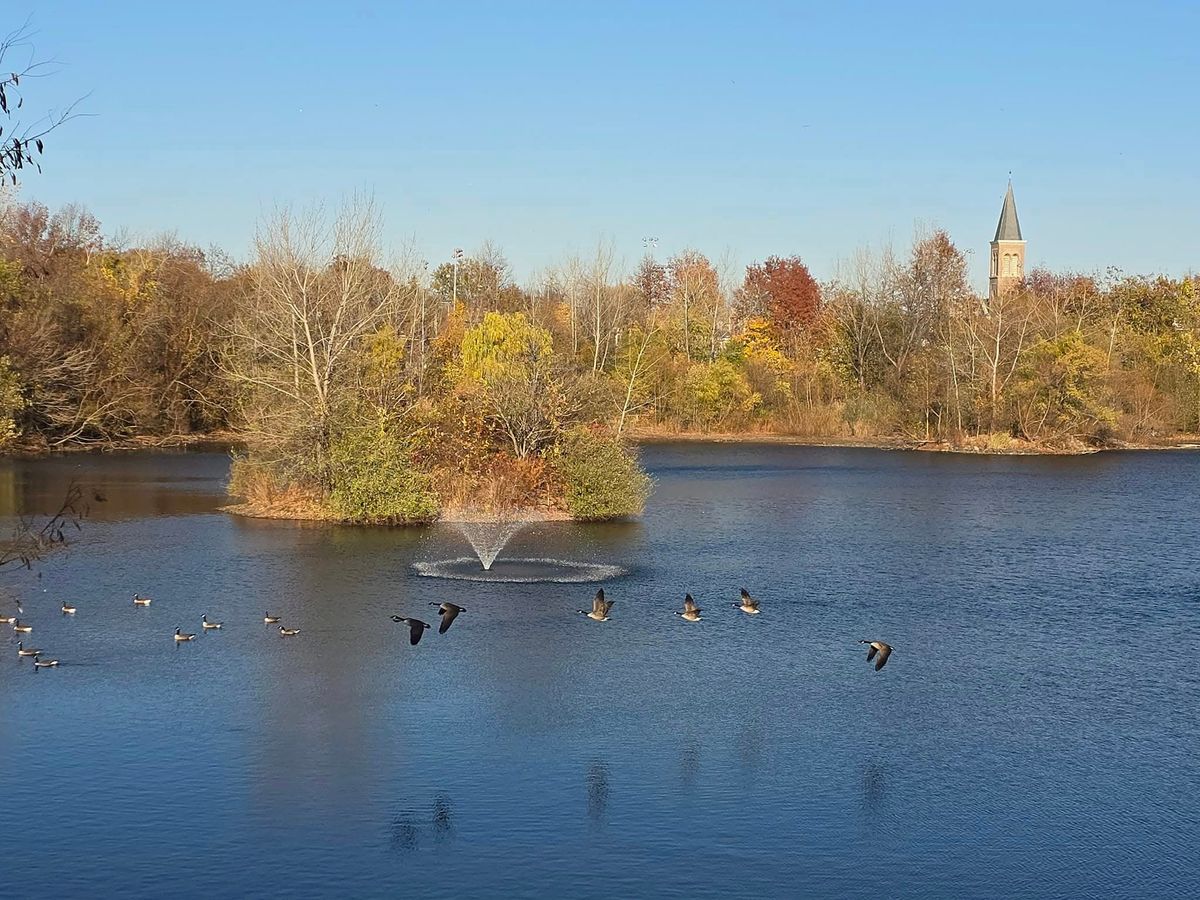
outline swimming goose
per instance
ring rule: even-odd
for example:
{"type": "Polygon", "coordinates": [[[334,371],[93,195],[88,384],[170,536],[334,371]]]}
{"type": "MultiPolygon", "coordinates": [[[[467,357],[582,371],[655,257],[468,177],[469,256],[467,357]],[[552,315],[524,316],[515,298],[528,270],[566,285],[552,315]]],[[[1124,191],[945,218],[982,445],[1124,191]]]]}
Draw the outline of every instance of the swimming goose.
{"type": "Polygon", "coordinates": [[[60,662],[56,659],[42,659],[38,656],[34,656],[33,660],[35,669],[57,667],[60,662]]]}
{"type": "Polygon", "coordinates": [[[61,606],[61,613],[68,615],[74,615],[77,611],[77,607],[66,604],[68,603],[63,602],[61,606]]]}
{"type": "Polygon", "coordinates": [[[429,605],[438,607],[441,618],[441,622],[438,631],[440,635],[446,633],[455,619],[461,612],[465,612],[467,609],[449,601],[440,603],[432,602],[429,605]]]}
{"type": "Polygon", "coordinates": [[[177,642],[191,641],[197,636],[193,633],[182,633],[181,627],[177,627],[174,636],[174,640],[177,642]]]}
{"type": "Polygon", "coordinates": [[[273,616],[268,613],[270,612],[264,612],[264,624],[279,624],[281,620],[281,616],[273,616]]]}
{"type": "Polygon", "coordinates": [[[24,648],[23,642],[18,641],[18,656],[24,657],[35,656],[43,652],[41,649],[28,648],[24,648]]]}
{"type": "Polygon", "coordinates": [[[214,630],[223,628],[223,623],[219,622],[208,622],[206,613],[202,617],[202,627],[206,630],[214,630]]]}
{"type": "Polygon", "coordinates": [[[0,616],[0,625],[12,625],[17,623],[17,617],[13,616],[0,616]]]}
{"type": "Polygon", "coordinates": [[[684,608],[682,612],[676,611],[675,614],[687,621],[692,622],[696,622],[701,621],[700,613],[702,610],[696,604],[690,593],[685,596],[684,604],[684,608]]]}
{"type": "Polygon", "coordinates": [[[880,641],[874,641],[860,640],[859,644],[868,644],[869,647],[867,657],[867,661],[869,662],[878,655],[878,658],[875,665],[875,671],[879,671],[885,665],[893,650],[891,646],[884,642],[880,641]]]}
{"type": "Polygon", "coordinates": [[[32,626],[26,624],[22,624],[19,620],[15,620],[12,628],[14,632],[27,634],[32,632],[32,626]]]}
{"type": "Polygon", "coordinates": [[[139,594],[135,593],[133,596],[133,605],[147,607],[152,603],[152,599],[147,597],[143,597],[139,594]]]}
{"type": "Polygon", "coordinates": [[[733,606],[750,615],[755,615],[759,613],[759,601],[751,596],[743,587],[741,590],[741,602],[733,604],[733,606]]]}
{"type": "Polygon", "coordinates": [[[603,589],[599,589],[596,594],[593,603],[593,607],[591,611],[583,610],[578,610],[577,612],[597,621],[607,621],[609,617],[608,614],[612,606],[615,601],[606,601],[603,589]]]}
{"type": "Polygon", "coordinates": [[[278,631],[281,636],[297,636],[300,632],[300,628],[287,628],[280,624],[278,631]]]}
{"type": "Polygon", "coordinates": [[[431,627],[428,624],[418,619],[393,615],[391,617],[394,622],[408,624],[410,631],[410,644],[414,646],[418,644],[425,630],[431,627]]]}

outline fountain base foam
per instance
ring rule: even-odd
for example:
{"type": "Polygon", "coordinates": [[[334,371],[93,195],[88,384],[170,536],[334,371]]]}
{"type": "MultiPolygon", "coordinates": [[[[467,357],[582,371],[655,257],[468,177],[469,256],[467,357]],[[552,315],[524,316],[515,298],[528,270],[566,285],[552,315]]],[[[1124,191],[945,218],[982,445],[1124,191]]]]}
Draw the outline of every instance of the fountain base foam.
{"type": "Polygon", "coordinates": [[[480,569],[478,560],[472,557],[461,557],[456,559],[412,563],[412,570],[418,576],[470,581],[504,583],[579,583],[601,581],[627,574],[621,566],[542,558],[508,558],[495,560],[491,568],[480,569]]]}

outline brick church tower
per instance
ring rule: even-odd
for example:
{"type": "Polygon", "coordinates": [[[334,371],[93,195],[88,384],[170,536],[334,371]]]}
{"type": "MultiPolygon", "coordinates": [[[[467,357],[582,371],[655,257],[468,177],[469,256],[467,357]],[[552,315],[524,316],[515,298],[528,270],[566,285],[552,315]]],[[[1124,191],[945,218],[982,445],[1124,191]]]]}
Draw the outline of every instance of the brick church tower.
{"type": "Polygon", "coordinates": [[[1025,273],[1025,242],[1022,237],[1011,181],[1009,182],[995,236],[991,243],[989,291],[989,300],[994,300],[1006,293],[1021,282],[1025,273]]]}

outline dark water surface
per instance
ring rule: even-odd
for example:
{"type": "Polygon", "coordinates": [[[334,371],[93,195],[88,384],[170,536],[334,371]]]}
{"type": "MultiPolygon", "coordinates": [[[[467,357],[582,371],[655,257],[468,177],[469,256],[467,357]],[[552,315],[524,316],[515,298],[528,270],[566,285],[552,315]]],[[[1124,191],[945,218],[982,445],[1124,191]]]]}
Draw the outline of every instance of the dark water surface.
{"type": "Polygon", "coordinates": [[[0,894],[78,897],[719,897],[724,896],[1195,897],[1200,857],[1200,477],[1200,456],[1187,452],[1006,459],[772,446],[659,446],[643,452],[658,487],[642,522],[606,526],[546,525],[520,533],[502,555],[619,564],[629,573],[603,584],[616,605],[603,625],[578,616],[594,585],[473,583],[414,577],[412,562],[458,558],[469,548],[452,529],[374,530],[240,520],[218,513],[228,461],[219,454],[76,456],[46,461],[0,461],[0,513],[51,508],[72,475],[108,495],[69,553],[45,565],[43,578],[0,574],[0,591],[23,602],[33,642],[64,661],[61,668],[34,673],[6,629],[0,640],[0,894]],[[449,597],[469,608],[448,633],[411,647],[389,613],[434,617],[428,602],[449,597]],[[897,649],[882,673],[870,670],[857,638],[883,638],[897,649]],[[688,625],[670,614],[688,589],[704,606],[705,621],[688,625]],[[751,619],[730,608],[742,584],[761,597],[764,613],[751,619]],[[227,626],[176,648],[173,628],[198,631],[202,612],[227,626]],[[304,633],[284,640],[261,622],[268,608],[304,633]],[[130,605],[134,590],[156,598],[146,610],[130,605]],[[63,598],[79,604],[75,618],[59,615],[63,598]]]}

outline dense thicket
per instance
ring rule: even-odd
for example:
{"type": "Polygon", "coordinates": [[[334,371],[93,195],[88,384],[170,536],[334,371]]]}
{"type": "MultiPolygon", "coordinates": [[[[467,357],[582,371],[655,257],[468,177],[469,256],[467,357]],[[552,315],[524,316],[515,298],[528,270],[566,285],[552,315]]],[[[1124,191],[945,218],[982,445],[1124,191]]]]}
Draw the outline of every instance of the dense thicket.
{"type": "Polygon", "coordinates": [[[263,230],[251,263],[239,267],[170,239],[139,247],[108,240],[86,211],[9,203],[0,212],[0,443],[41,442],[51,446],[240,428],[285,479],[334,491],[336,449],[365,426],[401,437],[406,460],[433,478],[443,501],[488,483],[533,499],[563,491],[563,473],[553,465],[565,435],[583,423],[603,423],[615,439],[636,429],[787,432],[816,437],[871,436],[1002,446],[1023,441],[1052,446],[1153,439],[1200,429],[1200,297],[1196,278],[1031,274],[1020,289],[989,305],[969,288],[964,255],[943,232],[919,236],[904,253],[859,254],[832,282],[818,286],[798,257],[768,259],[736,277],[693,250],[661,262],[648,257],[623,277],[605,245],[519,286],[495,247],[433,268],[385,265],[373,216],[282,218],[263,230]]]}

